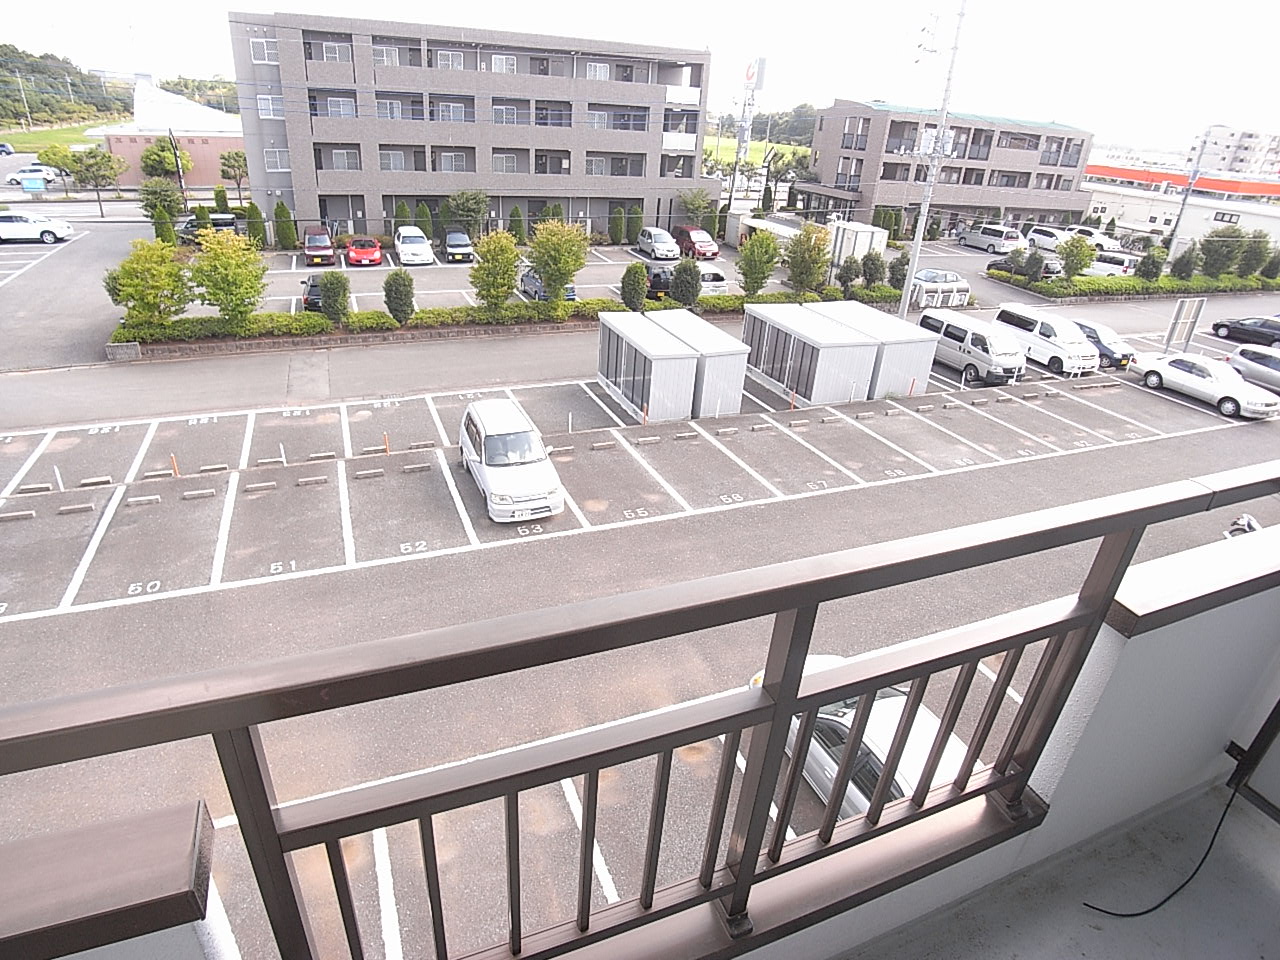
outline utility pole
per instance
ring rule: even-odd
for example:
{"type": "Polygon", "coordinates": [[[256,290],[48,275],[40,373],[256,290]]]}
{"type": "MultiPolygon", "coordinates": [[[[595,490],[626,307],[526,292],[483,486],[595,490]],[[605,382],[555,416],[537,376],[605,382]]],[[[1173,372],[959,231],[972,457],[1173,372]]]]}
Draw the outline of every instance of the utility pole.
{"type": "Polygon", "coordinates": [[[918,265],[921,247],[928,220],[933,191],[939,165],[946,148],[946,129],[954,68],[958,52],[960,34],[965,12],[966,0],[961,0],[956,28],[933,147],[930,157],[925,191],[915,229],[908,269],[903,288],[898,314],[900,318],[905,319],[909,306],[912,284],[918,265]]]}
{"type": "Polygon", "coordinates": [[[72,88],[71,79],[69,76],[64,74],[64,79],[66,83],[68,91],[68,96],[74,103],[75,97],[72,88]]]}
{"type": "Polygon", "coordinates": [[[184,211],[189,209],[186,196],[184,172],[181,161],[181,156],[178,145],[173,133],[172,128],[169,128],[169,139],[175,162],[180,190],[183,200],[184,211]]]}
{"type": "Polygon", "coordinates": [[[1179,227],[1189,199],[1200,174],[1202,160],[1208,143],[1210,128],[1205,131],[1193,168],[1189,174],[1187,187],[1183,194],[1178,213],[1170,234],[1169,254],[1171,258],[1177,253],[1176,246],[1179,227]]]}
{"type": "Polygon", "coordinates": [[[29,108],[28,102],[25,93],[25,89],[20,74],[14,73],[18,83],[26,115],[28,128],[33,128],[33,123],[29,108]]]}

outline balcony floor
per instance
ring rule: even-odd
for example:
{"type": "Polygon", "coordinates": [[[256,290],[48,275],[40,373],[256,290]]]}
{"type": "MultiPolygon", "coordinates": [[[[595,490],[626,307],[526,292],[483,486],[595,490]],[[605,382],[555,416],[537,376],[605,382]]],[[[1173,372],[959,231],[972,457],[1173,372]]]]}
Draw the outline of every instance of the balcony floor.
{"type": "Polygon", "coordinates": [[[981,891],[972,898],[929,919],[878,938],[846,956],[850,960],[892,957],[896,960],[976,960],[1061,960],[1064,956],[1097,960],[1197,960],[1209,957],[1262,958],[1280,955],[1280,827],[1246,800],[1237,796],[1209,857],[1195,879],[1165,906],[1142,918],[1116,919],[1082,907],[1084,900],[1118,912],[1145,910],[1159,901],[1187,877],[1203,853],[1231,791],[1219,786],[1124,832],[1096,840],[981,891]]]}

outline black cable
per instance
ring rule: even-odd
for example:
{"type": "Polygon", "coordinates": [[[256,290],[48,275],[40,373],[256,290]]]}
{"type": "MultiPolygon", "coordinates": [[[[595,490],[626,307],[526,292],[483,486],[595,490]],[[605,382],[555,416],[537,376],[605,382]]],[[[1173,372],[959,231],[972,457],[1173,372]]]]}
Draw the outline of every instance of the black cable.
{"type": "Polygon", "coordinates": [[[1212,849],[1230,808],[1239,791],[1239,784],[1233,790],[1203,855],[1191,874],[1171,892],[1152,907],[1138,912],[1114,912],[1084,901],[1082,905],[1090,909],[1108,916],[1119,918],[1134,918],[1144,916],[1154,912],[1167,903],[1177,894],[1186,887],[1197,874],[1207,859],[1212,849]]]}

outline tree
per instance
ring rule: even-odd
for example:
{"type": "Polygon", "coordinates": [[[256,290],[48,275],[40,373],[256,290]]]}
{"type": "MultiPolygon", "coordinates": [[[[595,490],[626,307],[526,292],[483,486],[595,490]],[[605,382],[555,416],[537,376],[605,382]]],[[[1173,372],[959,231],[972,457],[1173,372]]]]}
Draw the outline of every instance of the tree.
{"type": "Polygon", "coordinates": [[[547,215],[550,219],[562,222],[564,221],[564,212],[562,204],[558,202],[552,204],[547,215]]]}
{"type": "Polygon", "coordinates": [[[461,226],[474,241],[488,214],[490,201],[487,192],[476,190],[454,192],[446,200],[449,216],[461,226]]]}
{"type": "Polygon", "coordinates": [[[1136,277],[1148,281],[1155,281],[1159,279],[1162,273],[1167,254],[1167,249],[1158,246],[1146,253],[1137,264],[1134,270],[1136,277]]]}
{"type": "Polygon", "coordinates": [[[643,227],[643,210],[641,206],[637,204],[633,204],[628,211],[626,236],[628,244],[633,245],[637,243],[640,231],[643,227]]]}
{"type": "MultiPolygon", "coordinates": [[[[198,233],[200,249],[191,265],[191,279],[198,289],[201,302],[217,307],[221,318],[237,324],[244,323],[258,307],[266,289],[266,265],[252,242],[246,237],[230,231],[209,229],[198,233]]],[[[333,275],[341,276],[345,282],[345,274],[332,270],[333,275]]]]}
{"type": "Polygon", "coordinates": [[[715,210],[716,203],[706,189],[699,188],[677,191],[677,197],[684,210],[685,214],[691,223],[699,223],[707,213],[715,210]]]}
{"type": "Polygon", "coordinates": [[[737,268],[740,284],[747,296],[756,296],[769,280],[780,258],[780,249],[775,235],[765,230],[757,230],[740,245],[737,268]]]}
{"type": "Polygon", "coordinates": [[[132,323],[166,323],[183,314],[193,298],[191,280],[185,267],[174,259],[174,246],[162,241],[133,240],[132,251],[115,270],[110,271],[104,283],[115,304],[125,307],[125,321],[132,323]]]}
{"type": "Polygon", "coordinates": [[[95,192],[101,217],[105,219],[101,198],[101,188],[117,186],[120,177],[128,168],[128,164],[119,157],[95,147],[88,150],[73,154],[72,174],[79,184],[91,187],[95,192]]]}
{"type": "Polygon", "coordinates": [[[904,251],[890,262],[887,269],[887,277],[889,285],[898,290],[902,290],[906,283],[909,267],[910,255],[904,251]]]}
{"type": "Polygon", "coordinates": [[[1245,245],[1247,236],[1243,230],[1235,226],[1227,226],[1209,232],[1200,243],[1203,262],[1201,269],[1205,275],[1216,278],[1234,267],[1245,245]]]}
{"type": "Polygon", "coordinates": [[[1260,274],[1267,279],[1277,279],[1280,275],[1280,251],[1274,252],[1260,270],[1260,274]]]}
{"type": "Polygon", "coordinates": [[[243,150],[224,151],[220,156],[220,178],[234,183],[237,190],[238,204],[244,206],[242,186],[248,180],[248,168],[246,155],[243,150]]]}
{"type": "Polygon", "coordinates": [[[186,211],[185,200],[175,183],[165,178],[151,178],[142,182],[139,191],[139,202],[150,218],[154,220],[158,209],[164,209],[173,220],[186,211]]]}
{"type": "Polygon", "coordinates": [[[153,225],[156,239],[176,247],[177,240],[172,221],[165,209],[161,208],[157,210],[153,225]]]}
{"type": "Polygon", "coordinates": [[[260,250],[266,248],[266,234],[263,214],[254,201],[250,201],[247,208],[246,227],[248,237],[260,250]]]}
{"type": "Polygon", "coordinates": [[[926,230],[926,240],[935,241],[940,237],[941,225],[939,219],[932,218],[929,223],[926,230]]]}
{"type": "Polygon", "coordinates": [[[713,209],[704,215],[699,224],[705,232],[714,238],[717,234],[717,226],[718,216],[716,211],[713,209]]]}
{"type": "Polygon", "coordinates": [[[764,211],[769,212],[773,210],[773,192],[771,186],[766,184],[763,190],[761,200],[761,207],[764,211]]]}
{"type": "Polygon", "coordinates": [[[1264,230],[1258,229],[1249,234],[1248,238],[1242,246],[1235,268],[1236,273],[1241,276],[1249,276],[1255,274],[1266,263],[1271,251],[1271,240],[1269,234],[1264,230]]]}
{"type": "Polygon", "coordinates": [[[520,206],[512,206],[508,220],[509,231],[512,235],[517,245],[523,246],[527,243],[527,238],[524,218],[520,206]]]}
{"type": "Polygon", "coordinates": [[[717,216],[716,230],[714,231],[713,236],[719,239],[724,239],[727,226],[727,220],[729,212],[729,203],[725,202],[721,206],[717,216]]]}
{"type": "MultiPolygon", "coordinates": [[[[490,309],[496,312],[512,295],[516,287],[518,263],[520,259],[513,236],[508,231],[494,231],[475,241],[476,260],[470,270],[470,279],[479,299],[490,309]]],[[[585,253],[582,261],[585,266],[585,253]]]]}
{"type": "Polygon", "coordinates": [[[680,260],[673,273],[671,289],[671,294],[674,299],[688,307],[695,305],[701,293],[701,269],[694,258],[686,257],[680,260]]]}
{"type": "Polygon", "coordinates": [[[845,299],[852,299],[852,292],[854,285],[862,275],[861,261],[854,255],[849,255],[844,260],[837,271],[835,277],[836,281],[841,287],[845,299]]]}
{"type": "Polygon", "coordinates": [[[332,270],[323,272],[320,276],[320,291],[322,312],[335,327],[344,323],[350,313],[350,285],[346,272],[332,270]]]}
{"type": "Polygon", "coordinates": [[[1111,217],[1104,228],[1104,233],[1108,236],[1114,238],[1116,234],[1116,221],[1115,217],[1111,217]]]}
{"type": "Polygon", "coordinates": [[[1056,253],[1061,261],[1064,275],[1069,279],[1074,277],[1093,263],[1096,255],[1096,251],[1092,243],[1082,235],[1074,234],[1068,239],[1060,243],[1056,249],[1056,253]]]}
{"type": "Polygon", "coordinates": [[[74,165],[74,154],[66,145],[54,144],[46,147],[37,153],[37,161],[41,164],[58,169],[62,174],[61,178],[64,188],[64,196],[69,196],[67,177],[74,165]]]}
{"type": "Polygon", "coordinates": [[[877,250],[871,250],[863,256],[861,264],[863,279],[866,286],[871,287],[883,283],[886,273],[886,265],[883,257],[877,250]]]}
{"type": "Polygon", "coordinates": [[[798,233],[787,242],[788,279],[795,292],[815,291],[822,285],[830,261],[830,235],[826,228],[807,221],[798,233]]]}
{"type": "Polygon", "coordinates": [[[395,204],[394,209],[392,231],[393,233],[403,226],[411,225],[412,221],[410,211],[407,202],[403,200],[398,200],[395,204]]]}
{"type": "Polygon", "coordinates": [[[621,282],[621,294],[622,300],[627,309],[633,311],[639,311],[643,309],[648,287],[648,278],[646,269],[644,264],[637,262],[631,262],[624,271],[621,282]]]}
{"type": "Polygon", "coordinates": [[[291,212],[283,200],[278,200],[274,208],[273,215],[275,230],[276,246],[283,250],[295,249],[297,245],[297,231],[291,212]]]}
{"type": "Polygon", "coordinates": [[[384,300],[388,312],[402,327],[412,317],[414,310],[414,286],[412,276],[403,268],[397,268],[387,274],[383,286],[384,300]]]}
{"type": "Polygon", "coordinates": [[[210,211],[203,205],[197,205],[194,209],[194,214],[195,228],[198,236],[200,231],[210,229],[212,225],[211,222],[210,211]]]}
{"type": "Polygon", "coordinates": [[[621,245],[625,237],[626,220],[624,210],[622,206],[615,206],[610,213],[608,224],[608,230],[611,244],[621,245]]]}
{"type": "MultiPolygon", "coordinates": [[[[139,159],[141,171],[146,177],[176,177],[178,171],[171,143],[168,139],[160,139],[143,149],[139,159]]],[[[191,155],[186,150],[179,150],[183,174],[190,172],[193,166],[191,155]]]]}
{"type": "Polygon", "coordinates": [[[1200,265],[1201,259],[1201,254],[1196,242],[1192,241],[1190,245],[1170,263],[1170,274],[1179,280],[1190,280],[1200,265]]]}
{"type": "Polygon", "coordinates": [[[1027,256],[1024,264],[1023,273],[1030,282],[1037,282],[1043,279],[1045,260],[1044,256],[1037,250],[1032,250],[1027,256]]]}
{"type": "Polygon", "coordinates": [[[586,264],[589,246],[587,233],[581,225],[549,220],[540,224],[531,241],[529,259],[543,283],[545,293],[549,301],[557,305],[563,300],[565,287],[586,264]]]}
{"type": "Polygon", "coordinates": [[[216,185],[214,189],[214,211],[221,213],[229,213],[231,212],[225,187],[221,185],[216,185]]]}
{"type": "Polygon", "coordinates": [[[415,207],[414,212],[414,225],[429,239],[433,237],[434,233],[434,224],[432,214],[428,205],[424,202],[418,202],[415,207]]]}

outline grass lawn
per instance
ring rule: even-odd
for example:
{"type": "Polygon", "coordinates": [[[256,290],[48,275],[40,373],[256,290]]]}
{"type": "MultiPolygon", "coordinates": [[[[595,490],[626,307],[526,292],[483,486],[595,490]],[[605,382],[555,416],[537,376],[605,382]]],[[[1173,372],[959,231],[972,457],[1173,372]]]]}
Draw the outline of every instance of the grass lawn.
{"type": "MultiPolygon", "coordinates": [[[[732,161],[736,150],[736,139],[728,137],[705,136],[704,141],[704,149],[710,150],[717,159],[732,161]]],[[[748,161],[758,166],[762,165],[766,145],[764,141],[750,141],[748,147],[748,161]]],[[[785,154],[789,154],[793,150],[798,150],[803,155],[807,156],[811,148],[804,146],[794,146],[787,144],[770,144],[776,149],[785,154]]]]}
{"type": "Polygon", "coordinates": [[[102,141],[84,137],[84,131],[89,128],[120,121],[106,118],[87,124],[26,132],[21,130],[0,131],[0,141],[11,143],[17,153],[36,153],[48,146],[56,144],[68,146],[76,144],[96,144],[102,141]]]}

